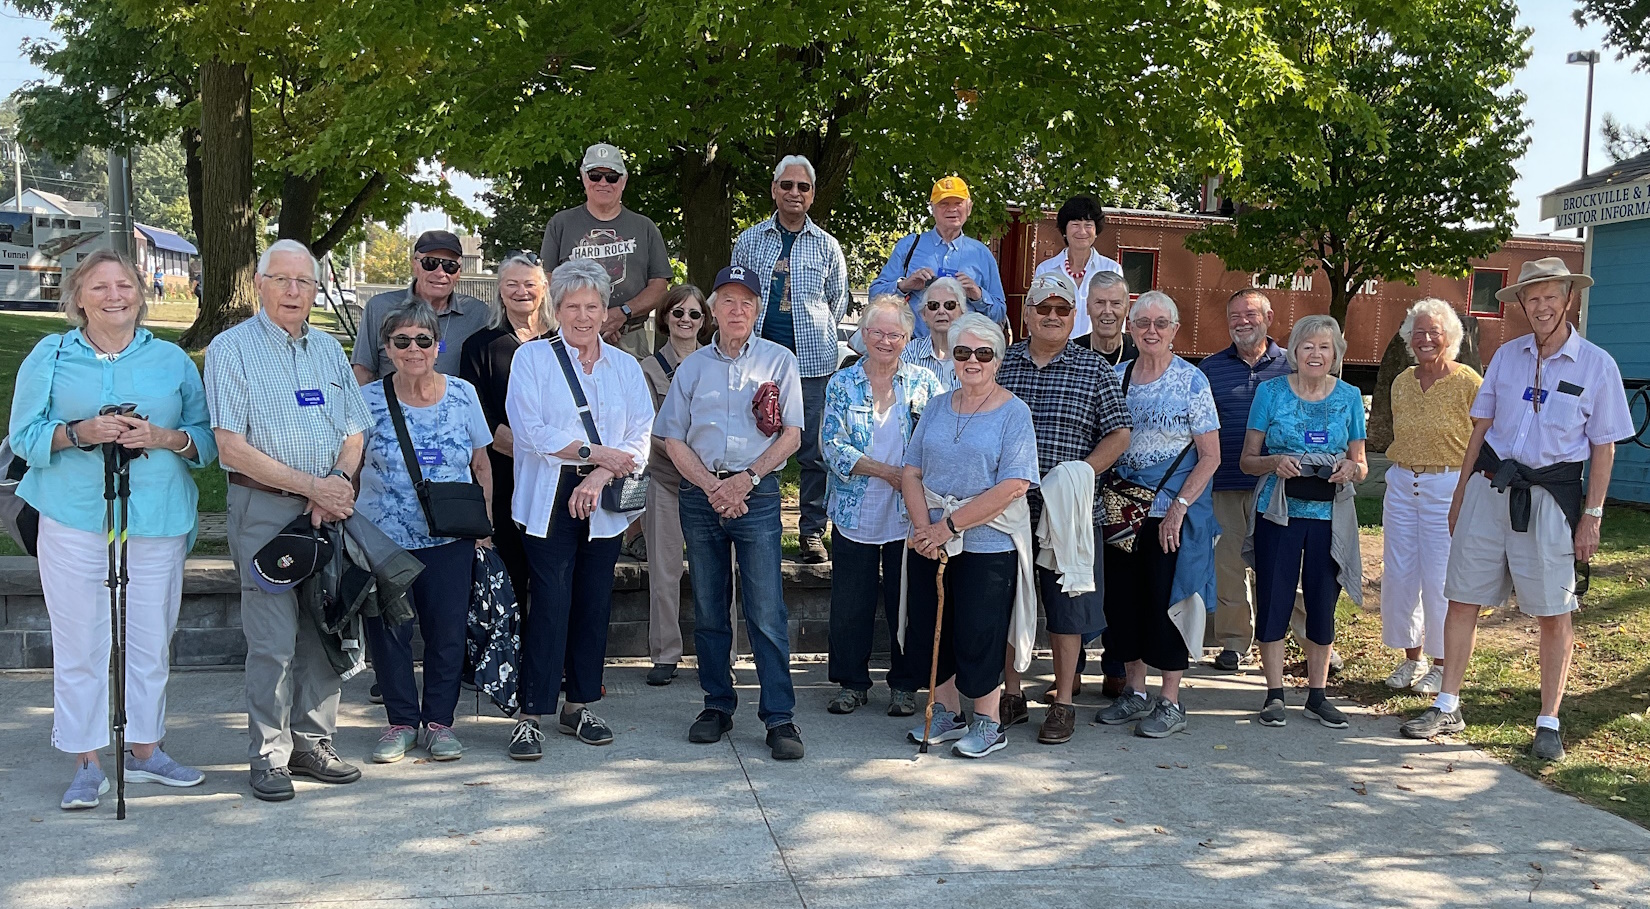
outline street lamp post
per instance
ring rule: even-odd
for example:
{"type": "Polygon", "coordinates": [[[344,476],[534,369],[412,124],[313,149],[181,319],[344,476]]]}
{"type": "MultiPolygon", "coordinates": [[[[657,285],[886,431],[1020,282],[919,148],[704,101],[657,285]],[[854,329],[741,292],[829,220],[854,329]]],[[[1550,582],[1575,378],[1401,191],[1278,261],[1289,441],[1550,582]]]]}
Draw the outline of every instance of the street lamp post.
{"type": "MultiPolygon", "coordinates": [[[[1581,174],[1584,179],[1589,173],[1589,162],[1594,76],[1595,65],[1600,59],[1600,53],[1594,49],[1586,51],[1570,52],[1567,56],[1567,64],[1576,65],[1586,65],[1588,69],[1587,89],[1585,107],[1581,174]]],[[[1578,228],[1578,237],[1584,235],[1584,228],[1578,228]]]]}

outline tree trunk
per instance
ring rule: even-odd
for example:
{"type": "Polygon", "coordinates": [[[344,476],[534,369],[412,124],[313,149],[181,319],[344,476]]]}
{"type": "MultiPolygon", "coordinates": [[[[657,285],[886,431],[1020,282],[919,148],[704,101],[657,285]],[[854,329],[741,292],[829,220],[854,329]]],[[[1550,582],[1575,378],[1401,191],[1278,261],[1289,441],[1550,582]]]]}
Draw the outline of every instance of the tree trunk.
{"type": "Polygon", "coordinates": [[[202,202],[199,237],[203,260],[203,295],[197,319],[180,341],[186,348],[204,347],[215,335],[253,314],[257,298],[253,284],[257,255],[253,173],[253,137],[250,116],[252,85],[246,65],[213,60],[201,65],[201,144],[202,202]]]}
{"type": "MultiPolygon", "coordinates": [[[[1367,425],[1367,448],[1370,453],[1383,452],[1389,447],[1393,439],[1393,417],[1391,403],[1391,387],[1397,376],[1414,363],[1401,336],[1394,333],[1387,346],[1380,364],[1372,397],[1371,410],[1367,425]]],[[[1474,316],[1467,315],[1462,318],[1464,337],[1456,360],[1482,374],[1480,350],[1480,324],[1474,316]]]]}
{"type": "Polygon", "coordinates": [[[313,238],[325,172],[318,171],[309,175],[301,175],[288,172],[284,176],[281,194],[278,228],[278,238],[295,240],[309,246],[313,238]]]}
{"type": "Polygon", "coordinates": [[[688,280],[708,293],[718,271],[730,264],[733,238],[733,168],[717,156],[713,146],[708,151],[690,150],[683,156],[680,196],[683,224],[683,254],[688,270],[688,280]]]}
{"type": "Polygon", "coordinates": [[[317,237],[310,247],[316,258],[324,258],[340,243],[350,230],[360,223],[363,210],[383,188],[387,181],[381,173],[375,171],[363,185],[356,195],[324,233],[317,237]]]}
{"type": "Polygon", "coordinates": [[[779,141],[776,161],[787,155],[800,154],[808,157],[816,172],[815,200],[809,216],[822,226],[828,223],[832,210],[845,194],[851,169],[857,154],[857,143],[841,134],[838,118],[832,117],[825,133],[809,132],[792,135],[779,141]]]}
{"type": "Polygon", "coordinates": [[[197,242],[202,236],[203,193],[202,180],[201,145],[201,134],[198,125],[188,125],[181,130],[181,141],[184,152],[184,168],[186,183],[186,191],[190,206],[191,227],[197,242]]]}

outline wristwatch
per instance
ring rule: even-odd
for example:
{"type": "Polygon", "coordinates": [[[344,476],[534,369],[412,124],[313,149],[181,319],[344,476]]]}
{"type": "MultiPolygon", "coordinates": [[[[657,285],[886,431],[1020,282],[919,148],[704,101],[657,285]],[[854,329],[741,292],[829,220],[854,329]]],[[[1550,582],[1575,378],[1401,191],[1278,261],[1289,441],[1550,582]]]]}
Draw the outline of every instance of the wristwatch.
{"type": "Polygon", "coordinates": [[[628,320],[634,317],[634,313],[631,307],[626,302],[625,304],[621,304],[619,308],[626,318],[628,320]]]}
{"type": "Polygon", "coordinates": [[[588,460],[593,451],[588,444],[581,444],[580,448],[577,451],[577,456],[581,459],[588,460]]]}
{"type": "Polygon", "coordinates": [[[90,451],[95,449],[95,445],[87,445],[82,443],[79,439],[76,429],[77,424],[82,421],[75,420],[65,424],[65,435],[71,445],[83,451],[90,451]]]}
{"type": "Polygon", "coordinates": [[[755,488],[761,481],[761,476],[752,468],[746,468],[743,472],[749,477],[753,488],[755,488]]]}
{"type": "Polygon", "coordinates": [[[349,474],[341,469],[335,468],[327,473],[327,478],[337,476],[342,478],[349,482],[353,482],[353,481],[349,474]]]}
{"type": "Polygon", "coordinates": [[[1182,497],[1177,495],[1174,499],[1174,501],[1189,510],[1190,505],[1191,503],[1182,497]]]}
{"type": "Polygon", "coordinates": [[[1602,506],[1598,507],[1588,508],[1583,509],[1583,515],[1601,520],[1605,511],[1602,506]]]}

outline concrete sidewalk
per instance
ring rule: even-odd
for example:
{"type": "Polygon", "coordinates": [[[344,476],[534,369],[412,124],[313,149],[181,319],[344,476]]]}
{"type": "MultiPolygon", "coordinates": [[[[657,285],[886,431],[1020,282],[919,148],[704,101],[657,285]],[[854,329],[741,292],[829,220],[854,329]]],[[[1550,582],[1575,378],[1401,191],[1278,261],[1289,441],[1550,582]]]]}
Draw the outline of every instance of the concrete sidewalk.
{"type": "Polygon", "coordinates": [[[1292,708],[1287,728],[1266,730],[1249,720],[1263,693],[1259,675],[1193,676],[1184,697],[1192,715],[1190,734],[1154,742],[1091,724],[1097,697],[1084,695],[1076,739],[1060,748],[1036,745],[1035,724],[1014,729],[1009,749],[976,763],[940,751],[922,757],[901,739],[910,721],[885,717],[885,688],[855,716],[830,716],[823,666],[798,662],[795,673],[807,760],[789,765],[770,761],[755,714],[754,672],[740,665],[742,704],[730,742],[696,747],[684,738],[700,700],[691,669],[667,689],[647,688],[638,667],[611,668],[602,713],[616,729],[615,745],[592,749],[551,733],[543,762],[517,765],[503,756],[511,721],[474,710],[467,693],[456,729],[471,752],[458,763],[367,764],[383,713],[366,702],[366,677],[347,685],[338,750],[365,768],[362,782],[341,788],[300,781],[293,803],[260,804],[248,792],[240,673],[192,671],[172,677],[169,752],[208,771],[208,783],[192,791],[130,786],[128,821],[115,822],[112,793],[94,812],[68,813],[56,808],[71,765],[49,747],[51,682],[47,672],[0,673],[0,905],[14,909],[335,905],[358,907],[815,907],[915,906],[1066,907],[1643,906],[1650,903],[1650,832],[1553,791],[1468,747],[1408,742],[1395,737],[1397,720],[1357,711],[1350,731],[1328,731],[1292,708]]]}

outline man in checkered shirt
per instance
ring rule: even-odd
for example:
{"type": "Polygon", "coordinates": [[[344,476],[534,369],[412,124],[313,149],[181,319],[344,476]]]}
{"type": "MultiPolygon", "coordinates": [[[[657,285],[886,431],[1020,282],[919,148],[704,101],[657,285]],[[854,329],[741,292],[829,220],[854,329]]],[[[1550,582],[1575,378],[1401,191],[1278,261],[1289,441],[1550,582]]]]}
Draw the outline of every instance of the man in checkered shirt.
{"type": "MultiPolygon", "coordinates": [[[[1098,353],[1070,342],[1078,304],[1075,283],[1063,272],[1036,275],[1028,292],[1023,318],[1029,337],[1007,348],[997,377],[998,383],[1025,402],[1031,410],[1041,473],[1046,475],[1058,463],[1082,460],[1094,468],[1096,483],[1092,521],[1096,531],[1093,592],[1065,594],[1054,570],[1035,568],[1054,656],[1055,682],[1043,698],[1051,703],[1038,737],[1044,745],[1068,742],[1075,728],[1076,713],[1072,703],[1078,682],[1079,657],[1084,641],[1104,629],[1103,592],[1100,479],[1129,445],[1131,420],[1116,373],[1098,353]]],[[[1025,698],[1010,658],[1002,710],[1003,726],[1028,719],[1025,698]]],[[[1033,527],[1037,526],[1043,506],[1042,491],[1035,487],[1028,495],[1033,527]]]]}

